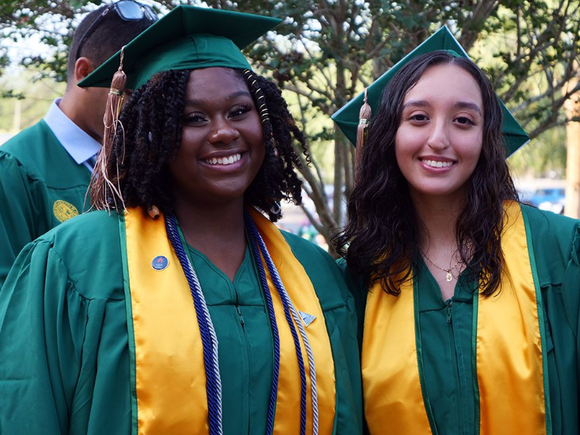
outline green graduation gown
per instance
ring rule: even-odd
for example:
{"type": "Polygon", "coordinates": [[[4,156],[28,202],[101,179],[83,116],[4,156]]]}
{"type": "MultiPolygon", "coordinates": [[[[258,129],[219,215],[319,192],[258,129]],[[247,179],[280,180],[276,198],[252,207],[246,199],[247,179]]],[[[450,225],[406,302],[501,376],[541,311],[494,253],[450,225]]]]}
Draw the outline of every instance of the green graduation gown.
{"type": "Polygon", "coordinates": [[[70,217],[88,209],[90,203],[89,198],[85,198],[90,178],[90,171],[83,165],[78,165],[63,147],[45,121],[42,121],[23,131],[0,147],[0,247],[0,289],[17,255],[25,245],[70,217]]]}
{"type": "MultiPolygon", "coordinates": [[[[27,246],[19,256],[0,295],[0,432],[13,435],[26,434],[130,434],[132,421],[130,362],[118,216],[94,211],[66,222],[27,246]]],[[[190,248],[190,256],[199,278],[218,337],[223,388],[223,414],[224,434],[264,434],[272,374],[272,347],[269,321],[252,258],[248,250],[233,283],[201,253],[190,248]]],[[[336,411],[333,434],[359,434],[362,429],[362,404],[354,303],[338,268],[328,254],[309,242],[285,232],[284,237],[311,279],[324,313],[334,358],[336,378],[336,411]]]]}
{"type": "MultiPolygon", "coordinates": [[[[531,265],[536,267],[543,304],[547,348],[542,351],[548,358],[549,401],[552,431],[547,434],[560,435],[576,435],[580,433],[579,407],[580,391],[579,377],[580,371],[579,353],[580,287],[580,222],[523,205],[522,209],[529,224],[535,256],[531,265]]],[[[439,286],[424,263],[419,265],[416,279],[420,333],[419,337],[424,371],[420,375],[424,383],[423,398],[430,409],[431,433],[442,435],[471,435],[479,433],[479,393],[477,389],[477,376],[473,344],[474,300],[473,285],[463,274],[457,283],[453,298],[443,302],[439,286]]],[[[347,280],[353,290],[360,315],[359,334],[363,334],[366,291],[347,271],[347,280]]]]}

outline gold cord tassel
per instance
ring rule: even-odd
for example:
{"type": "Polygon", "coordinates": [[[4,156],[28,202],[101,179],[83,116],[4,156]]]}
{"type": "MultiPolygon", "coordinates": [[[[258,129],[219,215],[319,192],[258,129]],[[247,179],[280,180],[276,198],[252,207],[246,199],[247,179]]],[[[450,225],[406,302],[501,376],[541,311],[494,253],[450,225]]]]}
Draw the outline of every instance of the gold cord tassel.
{"type": "Polygon", "coordinates": [[[364,101],[359,114],[359,123],[357,128],[356,151],[356,168],[359,167],[363,150],[366,144],[368,133],[368,128],[371,116],[372,116],[372,109],[368,102],[367,93],[367,89],[365,89],[364,94],[364,101]]]}
{"type": "MultiPolygon", "coordinates": [[[[105,111],[103,119],[104,127],[102,146],[97,159],[93,173],[90,187],[93,206],[97,209],[104,209],[109,211],[119,208],[117,203],[118,199],[122,205],[122,209],[126,208],[120,191],[119,172],[119,157],[117,158],[116,173],[114,174],[108,172],[109,160],[113,152],[113,145],[117,132],[117,127],[124,128],[119,120],[120,113],[124,102],[124,94],[127,77],[123,70],[124,50],[124,46],[121,50],[119,67],[112,80],[105,111]]],[[[121,163],[125,156],[121,156],[121,163]]]]}

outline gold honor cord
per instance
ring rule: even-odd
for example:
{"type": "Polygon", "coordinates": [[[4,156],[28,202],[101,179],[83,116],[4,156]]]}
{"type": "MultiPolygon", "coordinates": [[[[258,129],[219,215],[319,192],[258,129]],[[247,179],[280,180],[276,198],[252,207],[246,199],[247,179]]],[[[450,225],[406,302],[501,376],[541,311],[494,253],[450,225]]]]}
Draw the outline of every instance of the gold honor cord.
{"type": "MultiPolygon", "coordinates": [[[[188,284],[180,264],[167,237],[163,215],[153,220],[144,209],[133,208],[125,215],[126,255],[128,278],[125,283],[132,323],[129,328],[134,344],[134,374],[136,395],[133,399],[137,415],[134,435],[165,435],[208,434],[206,382],[201,338],[199,328],[192,328],[197,322],[188,284]],[[159,269],[152,267],[158,258],[163,258],[159,269]]],[[[265,242],[289,295],[297,310],[314,315],[316,319],[305,329],[316,359],[318,390],[320,434],[331,434],[334,422],[335,404],[334,364],[323,312],[308,276],[277,228],[257,212],[252,210],[251,214],[265,242]]],[[[300,425],[300,378],[292,336],[284,318],[282,305],[268,274],[268,282],[271,292],[280,334],[281,349],[280,372],[274,434],[298,433],[300,425]]],[[[312,432],[311,403],[309,399],[308,406],[307,434],[312,432]]]]}
{"type": "MultiPolygon", "coordinates": [[[[535,286],[527,241],[525,224],[519,204],[510,201],[506,206],[508,219],[502,239],[502,247],[507,264],[500,294],[487,298],[479,296],[477,302],[476,362],[480,401],[480,435],[516,434],[543,435],[547,433],[544,370],[537,295],[539,291],[535,286]]],[[[430,434],[431,430],[423,398],[419,366],[422,362],[417,350],[416,313],[412,281],[402,286],[400,297],[394,297],[385,293],[378,284],[373,286],[368,295],[365,317],[365,333],[363,338],[362,367],[366,419],[371,433],[396,433],[402,435],[430,434]]]]}

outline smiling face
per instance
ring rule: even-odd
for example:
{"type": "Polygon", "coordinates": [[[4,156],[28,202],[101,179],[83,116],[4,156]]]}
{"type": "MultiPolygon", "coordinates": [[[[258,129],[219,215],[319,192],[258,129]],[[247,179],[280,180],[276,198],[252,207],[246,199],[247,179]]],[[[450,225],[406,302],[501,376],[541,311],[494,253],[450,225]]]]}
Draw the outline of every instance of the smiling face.
{"type": "Polygon", "coordinates": [[[395,137],[395,152],[398,165],[409,186],[409,190],[414,200],[429,197],[446,197],[452,199],[464,200],[466,196],[466,185],[476,166],[482,149],[483,115],[484,108],[480,89],[474,78],[461,67],[451,64],[435,65],[427,69],[416,85],[409,90],[404,98],[400,124],[395,137]]]}
{"type": "Polygon", "coordinates": [[[181,143],[177,157],[168,164],[175,193],[176,203],[185,202],[203,205],[222,204],[229,201],[238,201],[242,204],[244,193],[258,172],[264,159],[265,151],[260,118],[248,88],[244,81],[234,70],[226,68],[206,68],[192,71],[186,89],[182,136],[181,143]]]}

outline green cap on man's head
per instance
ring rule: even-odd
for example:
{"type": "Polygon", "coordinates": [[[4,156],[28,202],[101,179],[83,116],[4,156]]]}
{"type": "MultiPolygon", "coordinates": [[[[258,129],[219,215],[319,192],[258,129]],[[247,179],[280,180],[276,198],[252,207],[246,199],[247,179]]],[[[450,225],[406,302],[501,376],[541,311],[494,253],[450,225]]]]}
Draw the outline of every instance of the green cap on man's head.
{"type": "MultiPolygon", "coordinates": [[[[280,23],[283,20],[273,18],[230,11],[190,6],[178,6],[148,28],[126,45],[123,50],[123,70],[127,75],[127,88],[136,90],[157,73],[170,70],[198,69],[212,67],[222,67],[252,69],[241,50],[280,23]]],[[[78,84],[83,87],[109,87],[114,74],[119,68],[121,56],[120,50],[78,84]]]]}
{"type": "MultiPolygon", "coordinates": [[[[367,88],[368,102],[375,114],[380,103],[383,90],[399,69],[415,57],[437,50],[447,50],[458,56],[469,58],[465,51],[445,25],[402,59],[367,88]]],[[[364,96],[364,91],[337,111],[332,118],[351,142],[356,144],[357,131],[360,109],[363,104],[364,96]]],[[[502,128],[506,150],[506,156],[510,155],[529,141],[529,137],[500,99],[504,119],[502,128]]]]}

